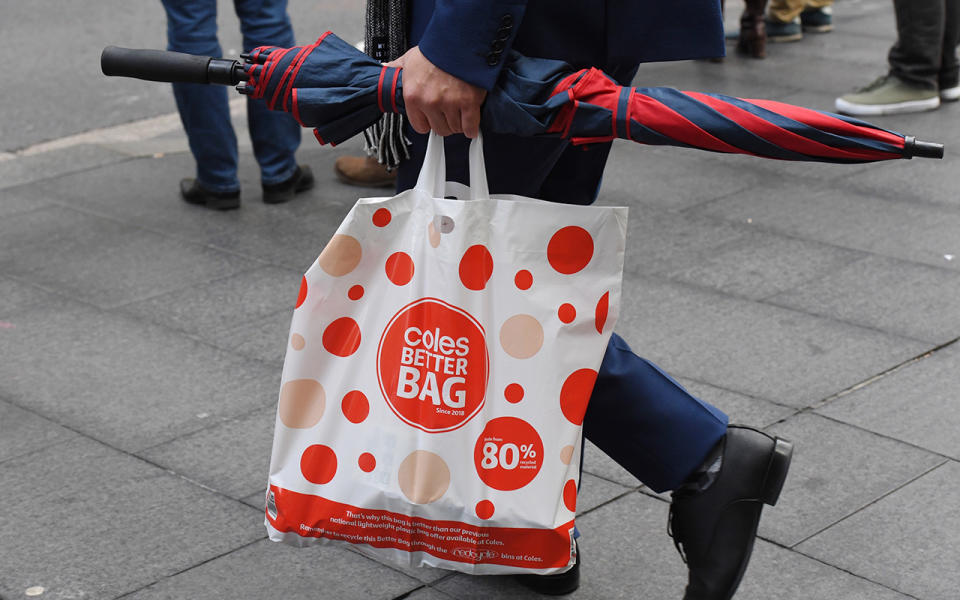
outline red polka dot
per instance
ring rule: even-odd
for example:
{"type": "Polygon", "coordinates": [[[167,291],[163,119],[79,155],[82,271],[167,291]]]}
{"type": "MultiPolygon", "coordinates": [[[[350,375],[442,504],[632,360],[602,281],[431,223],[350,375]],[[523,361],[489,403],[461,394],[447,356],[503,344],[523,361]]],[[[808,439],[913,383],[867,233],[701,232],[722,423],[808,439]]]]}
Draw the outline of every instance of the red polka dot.
{"type": "Polygon", "coordinates": [[[327,484],[334,476],[337,469],[337,457],[333,450],[327,446],[318,444],[308,447],[302,454],[300,461],[300,466],[301,472],[306,479],[312,483],[317,484],[327,484]]]}
{"type": "Polygon", "coordinates": [[[369,403],[367,398],[360,390],[354,390],[347,393],[343,398],[341,404],[341,408],[344,415],[351,423],[360,423],[365,420],[369,413],[369,403]]]}
{"type": "Polygon", "coordinates": [[[575,480],[571,479],[565,483],[563,491],[563,498],[564,504],[568,510],[574,513],[576,509],[577,493],[576,484],[575,480]]]}
{"type": "Polygon", "coordinates": [[[459,273],[461,281],[465,287],[471,290],[478,291],[484,289],[493,272],[493,260],[491,254],[484,245],[474,245],[467,249],[461,259],[459,267],[459,273]]]}
{"type": "Polygon", "coordinates": [[[558,316],[560,320],[564,323],[570,323],[574,321],[576,317],[576,310],[574,306],[568,303],[564,303],[559,307],[558,312],[558,316]]]}
{"type": "Polygon", "coordinates": [[[516,287],[522,290],[528,290],[532,285],[533,281],[532,274],[527,270],[521,270],[516,273],[515,278],[515,283],[516,287]]]}
{"type": "Polygon", "coordinates": [[[384,227],[390,223],[392,216],[389,210],[385,208],[380,208],[373,213],[372,220],[373,224],[378,227],[384,227]]]}
{"type": "Polygon", "coordinates": [[[348,299],[356,301],[363,297],[365,289],[360,285],[353,285],[348,291],[348,299]]]}
{"type": "Polygon", "coordinates": [[[361,331],[356,321],[349,317],[344,317],[334,321],[328,325],[322,336],[322,343],[324,348],[332,354],[343,357],[349,356],[355,352],[359,346],[361,341],[361,331]]]}
{"type": "Polygon", "coordinates": [[[512,383],[507,385],[504,391],[504,395],[507,401],[511,403],[519,403],[524,398],[524,390],[522,386],[516,383],[512,383]]]}
{"type": "Polygon", "coordinates": [[[602,334],[608,316],[609,306],[609,292],[605,292],[597,304],[595,312],[595,326],[598,333],[602,334]]]}
{"type": "Polygon", "coordinates": [[[361,470],[368,473],[374,470],[376,466],[376,459],[372,454],[368,453],[364,453],[359,456],[358,461],[358,465],[361,470]]]}
{"type": "Polygon", "coordinates": [[[308,285],[305,276],[302,279],[297,300],[296,303],[295,308],[299,308],[305,300],[308,292],[308,285]]]}
{"type": "Polygon", "coordinates": [[[589,399],[598,373],[588,367],[574,372],[567,377],[562,386],[560,396],[561,410],[568,421],[578,426],[582,424],[589,399]]]}
{"type": "Polygon", "coordinates": [[[548,261],[555,270],[563,274],[573,274],[585,268],[592,258],[594,247],[592,238],[586,230],[577,226],[569,226],[559,229],[550,239],[547,250],[548,261]]]}
{"type": "Polygon", "coordinates": [[[414,263],[411,257],[407,254],[403,252],[396,252],[387,259],[385,266],[386,273],[391,282],[399,286],[403,286],[410,282],[414,274],[414,263]]]}
{"type": "Polygon", "coordinates": [[[491,501],[487,500],[482,500],[476,504],[475,510],[478,517],[485,520],[491,518],[495,511],[495,506],[491,501]]]}

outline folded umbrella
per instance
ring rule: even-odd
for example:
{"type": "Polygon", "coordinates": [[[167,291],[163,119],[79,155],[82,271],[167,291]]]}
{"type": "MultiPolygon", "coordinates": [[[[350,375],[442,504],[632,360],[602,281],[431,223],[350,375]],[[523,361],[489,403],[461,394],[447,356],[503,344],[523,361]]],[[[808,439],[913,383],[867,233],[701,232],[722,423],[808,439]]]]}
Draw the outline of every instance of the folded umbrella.
{"type": "MultiPolygon", "coordinates": [[[[767,100],[750,100],[717,94],[685,92],[665,87],[623,87],[597,68],[574,70],[565,62],[524,56],[512,53],[484,104],[481,121],[483,130],[523,136],[553,136],[569,139],[575,144],[588,144],[620,138],[651,145],[667,145],[785,160],[851,163],[917,157],[942,158],[943,147],[844,116],[767,100]]],[[[248,63],[234,70],[236,83],[245,73],[246,81],[237,90],[256,98],[263,98],[271,109],[289,112],[304,126],[313,128],[319,142],[336,144],[349,139],[377,121],[384,112],[403,112],[402,70],[383,65],[328,31],[311,45],[289,48],[259,47],[245,57],[248,63]]],[[[121,72],[104,64],[104,73],[144,77],[142,73],[121,72]]]]}

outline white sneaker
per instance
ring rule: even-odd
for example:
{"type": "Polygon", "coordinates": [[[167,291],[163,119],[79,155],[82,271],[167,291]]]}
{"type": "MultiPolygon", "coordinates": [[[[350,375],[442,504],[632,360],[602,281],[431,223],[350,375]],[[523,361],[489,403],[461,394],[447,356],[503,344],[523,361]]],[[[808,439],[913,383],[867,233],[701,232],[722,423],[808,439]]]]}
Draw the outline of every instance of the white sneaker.
{"type": "Polygon", "coordinates": [[[960,100],[960,85],[945,89],[941,89],[939,93],[941,101],[947,102],[951,102],[955,101],[960,100]]]}

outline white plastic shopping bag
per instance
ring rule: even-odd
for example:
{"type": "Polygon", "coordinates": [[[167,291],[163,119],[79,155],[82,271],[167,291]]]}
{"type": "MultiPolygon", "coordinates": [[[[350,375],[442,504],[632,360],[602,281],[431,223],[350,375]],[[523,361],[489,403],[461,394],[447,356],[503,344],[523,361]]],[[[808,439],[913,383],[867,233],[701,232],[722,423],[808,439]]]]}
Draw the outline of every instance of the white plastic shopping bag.
{"type": "Polygon", "coordinates": [[[392,198],[360,199],[304,277],[292,321],[281,386],[266,505],[266,525],[271,539],[301,545],[316,542],[350,543],[363,553],[408,566],[436,566],[475,574],[548,573],[566,570],[575,562],[573,535],[584,411],[618,311],[626,226],[626,209],[555,204],[522,198],[492,199],[488,193],[479,140],[470,146],[471,187],[446,185],[442,138],[431,136],[417,187],[392,198]],[[443,197],[455,189],[466,196],[463,200],[443,197]]]}

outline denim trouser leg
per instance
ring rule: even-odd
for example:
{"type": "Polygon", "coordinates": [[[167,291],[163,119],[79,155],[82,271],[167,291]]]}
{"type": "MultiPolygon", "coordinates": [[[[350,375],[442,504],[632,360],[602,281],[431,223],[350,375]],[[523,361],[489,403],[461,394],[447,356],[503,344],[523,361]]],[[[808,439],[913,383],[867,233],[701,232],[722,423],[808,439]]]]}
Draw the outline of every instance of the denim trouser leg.
{"type": "MultiPolygon", "coordinates": [[[[290,177],[297,167],[295,153],[301,141],[301,127],[288,113],[269,110],[264,99],[247,99],[248,125],[255,157],[261,169],[261,182],[268,185],[278,183],[290,177]]],[[[244,52],[249,51],[256,47],[266,45],[289,47],[295,44],[293,31],[286,9],[288,0],[234,0],[235,10],[240,20],[244,52]]]]}
{"type": "MultiPolygon", "coordinates": [[[[211,85],[174,83],[173,90],[178,109],[189,143],[191,151],[197,163],[197,179],[203,187],[211,191],[228,192],[237,190],[239,186],[237,175],[237,140],[230,121],[226,87],[211,85]]],[[[219,57],[222,53],[216,35],[216,0],[161,0],[167,14],[168,50],[192,54],[219,57]]]]}

